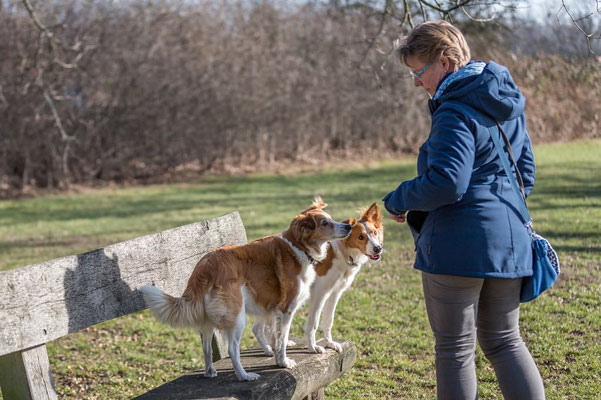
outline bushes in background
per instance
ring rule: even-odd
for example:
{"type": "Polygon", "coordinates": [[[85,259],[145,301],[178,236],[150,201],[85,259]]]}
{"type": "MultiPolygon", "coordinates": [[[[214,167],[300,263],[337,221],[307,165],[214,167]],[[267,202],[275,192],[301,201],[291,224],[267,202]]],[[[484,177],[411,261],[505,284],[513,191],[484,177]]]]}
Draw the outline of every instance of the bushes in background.
{"type": "MultiPolygon", "coordinates": [[[[112,2],[93,0],[84,3],[56,0],[36,5],[39,16],[65,47],[58,52],[33,24],[18,2],[5,2],[0,11],[0,185],[4,189],[32,186],[65,187],[70,183],[148,179],[179,169],[226,171],[230,166],[260,168],[279,160],[320,159],[332,154],[351,154],[358,149],[364,152],[413,152],[426,137],[429,126],[425,93],[414,88],[406,70],[377,49],[390,50],[399,30],[390,22],[371,49],[371,39],[380,29],[379,21],[363,9],[342,9],[305,5],[289,10],[272,3],[146,1],[112,2]],[[65,63],[77,58],[77,68],[66,68],[53,61],[58,57],[65,63]]],[[[492,47],[490,38],[500,36],[493,25],[467,31],[476,59],[492,58],[508,66],[527,97],[528,128],[535,141],[598,136],[600,123],[601,67],[595,59],[571,59],[551,54],[525,55],[508,50],[501,39],[492,47]]]]}

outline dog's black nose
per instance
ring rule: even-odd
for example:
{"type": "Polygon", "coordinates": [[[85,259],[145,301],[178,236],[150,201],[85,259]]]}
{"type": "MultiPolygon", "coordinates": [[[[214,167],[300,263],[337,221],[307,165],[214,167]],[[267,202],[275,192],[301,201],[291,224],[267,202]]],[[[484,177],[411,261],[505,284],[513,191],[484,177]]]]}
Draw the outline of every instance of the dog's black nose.
{"type": "Polygon", "coordinates": [[[349,224],[344,224],[344,229],[348,231],[350,231],[352,228],[353,227],[349,224]]]}
{"type": "Polygon", "coordinates": [[[378,254],[382,252],[382,247],[380,246],[375,246],[374,249],[375,253],[378,254]]]}

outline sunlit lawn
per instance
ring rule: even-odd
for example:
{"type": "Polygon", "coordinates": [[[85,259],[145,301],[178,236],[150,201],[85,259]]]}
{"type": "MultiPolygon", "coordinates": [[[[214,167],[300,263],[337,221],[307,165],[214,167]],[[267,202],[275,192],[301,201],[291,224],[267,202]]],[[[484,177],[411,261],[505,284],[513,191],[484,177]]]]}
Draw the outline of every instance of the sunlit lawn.
{"type": "MultiPolygon", "coordinates": [[[[188,184],[94,190],[76,194],[46,196],[25,200],[0,202],[0,270],[14,268],[56,257],[78,253],[142,235],[214,217],[238,210],[246,226],[248,238],[253,239],[285,229],[290,219],[309,204],[314,194],[320,194],[329,205],[328,210],[336,218],[341,219],[355,215],[357,209],[378,200],[401,181],[415,174],[414,159],[366,165],[354,164],[318,172],[287,175],[255,175],[243,177],[215,177],[188,184]]],[[[537,231],[548,238],[559,252],[563,270],[558,284],[540,299],[522,307],[522,333],[541,371],[549,399],[597,399],[601,390],[599,375],[601,344],[601,141],[538,146],[535,150],[537,165],[537,183],[529,202],[537,231]]],[[[351,339],[358,346],[359,354],[352,371],[327,389],[326,397],[342,399],[432,399],[435,395],[433,341],[426,318],[419,273],[412,269],[413,247],[407,228],[386,219],[385,255],[380,263],[367,266],[358,277],[352,289],[341,298],[334,327],[334,337],[351,339]]],[[[59,398],[129,398],[202,366],[200,340],[194,332],[176,330],[159,325],[146,311],[101,324],[51,343],[48,347],[59,398]]],[[[502,399],[491,367],[479,351],[477,359],[480,397],[484,399],[502,399]]],[[[292,335],[301,336],[305,316],[302,310],[295,320],[292,335]]],[[[255,345],[248,328],[243,346],[255,345]]]]}

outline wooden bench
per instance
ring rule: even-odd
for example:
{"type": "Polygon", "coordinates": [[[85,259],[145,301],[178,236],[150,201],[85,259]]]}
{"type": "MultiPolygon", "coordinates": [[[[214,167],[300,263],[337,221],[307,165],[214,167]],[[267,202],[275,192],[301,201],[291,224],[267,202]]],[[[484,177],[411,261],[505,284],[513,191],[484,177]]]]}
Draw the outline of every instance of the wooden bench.
{"type": "MultiPolygon", "coordinates": [[[[247,243],[246,234],[239,214],[235,212],[225,216],[141,237],[82,254],[53,260],[15,270],[0,272],[0,384],[4,400],[21,399],[57,399],[45,343],[102,322],[142,310],[146,307],[138,289],[140,285],[155,283],[168,293],[178,295],[182,293],[192,269],[203,254],[216,247],[247,243]]],[[[291,348],[289,355],[299,364],[293,369],[276,368],[273,357],[265,357],[259,349],[244,350],[242,360],[247,371],[259,371],[261,378],[253,382],[238,382],[227,358],[227,348],[218,334],[213,339],[215,366],[219,373],[218,378],[204,378],[201,371],[186,375],[142,395],[139,399],[323,399],[323,388],[351,368],[356,356],[356,347],[349,341],[343,342],[343,353],[328,351],[324,354],[310,354],[302,347],[291,348]]]]}

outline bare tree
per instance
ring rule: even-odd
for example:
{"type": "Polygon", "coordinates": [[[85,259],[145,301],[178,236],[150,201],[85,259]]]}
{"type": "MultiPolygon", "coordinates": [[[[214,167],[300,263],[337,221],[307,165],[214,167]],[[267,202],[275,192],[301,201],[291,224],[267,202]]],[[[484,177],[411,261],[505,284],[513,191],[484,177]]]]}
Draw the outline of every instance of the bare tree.
{"type": "MultiPolygon", "coordinates": [[[[353,156],[359,151],[376,155],[415,151],[428,129],[428,116],[423,93],[413,90],[410,78],[386,56],[400,32],[428,18],[450,18],[465,31],[475,57],[482,59],[493,58],[508,65],[524,90],[529,92],[529,121],[535,140],[594,136],[597,128],[600,71],[592,58],[577,63],[551,53],[565,50],[541,44],[544,56],[515,46],[505,27],[516,26],[508,6],[490,10],[485,2],[390,1],[384,10],[379,2],[281,5],[277,2],[192,2],[181,0],[108,2],[103,0],[80,2],[69,0],[13,0],[0,3],[0,188],[66,187],[71,183],[90,183],[106,181],[150,181],[187,171],[199,174],[208,171],[241,171],[268,167],[280,162],[353,156]],[[496,22],[480,22],[494,16],[496,22]]],[[[545,26],[531,25],[527,39],[548,36],[545,26]]],[[[567,32],[565,26],[555,34],[567,32]]]]}
{"type": "Polygon", "coordinates": [[[601,41],[601,0],[592,0],[591,3],[579,3],[579,7],[569,7],[564,0],[561,0],[561,7],[557,12],[558,21],[561,13],[566,13],[573,25],[585,38],[588,50],[592,54],[596,54],[595,50],[593,50],[593,41],[601,41]]]}
{"type": "MultiPolygon", "coordinates": [[[[64,95],[57,95],[52,82],[47,83],[45,78],[55,66],[68,70],[77,68],[77,64],[82,58],[93,46],[86,46],[79,40],[75,40],[72,45],[67,45],[41,21],[29,0],[21,0],[24,7],[35,26],[39,31],[35,55],[32,62],[33,72],[32,81],[26,81],[22,91],[27,92],[32,86],[38,89],[39,94],[47,104],[56,128],[60,137],[61,145],[53,148],[53,157],[60,166],[61,177],[57,177],[58,181],[68,186],[70,175],[68,160],[70,156],[72,142],[76,138],[67,132],[56,106],[57,100],[64,100],[64,95]],[[70,57],[70,61],[64,61],[65,53],[70,57]]],[[[24,168],[25,177],[22,183],[26,183],[30,168],[27,164],[24,168]]],[[[54,186],[54,179],[48,179],[48,186],[54,186]]],[[[23,63],[27,63],[28,59],[22,59],[23,63]]],[[[29,156],[25,163],[31,162],[29,156]]]]}
{"type": "MultiPolygon", "coordinates": [[[[489,23],[506,27],[510,25],[508,19],[515,15],[516,11],[529,7],[528,0],[503,0],[499,1],[483,0],[386,0],[382,1],[366,0],[329,0],[328,4],[333,7],[341,9],[354,10],[360,9],[369,11],[370,16],[378,20],[378,29],[368,39],[369,45],[364,54],[370,51],[389,52],[390,50],[378,45],[379,40],[389,26],[388,21],[393,21],[394,29],[402,34],[419,23],[434,19],[443,19],[455,23],[469,22],[482,23],[489,23]]],[[[574,28],[580,32],[588,47],[589,52],[594,53],[592,41],[601,39],[601,26],[599,16],[601,16],[601,0],[588,0],[576,2],[571,2],[569,6],[565,0],[561,0],[561,5],[556,12],[557,18],[564,14],[569,17],[574,28]]]]}

